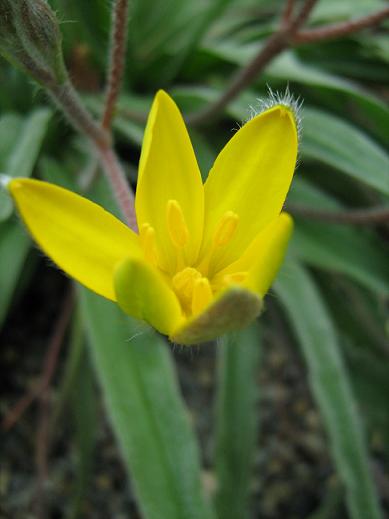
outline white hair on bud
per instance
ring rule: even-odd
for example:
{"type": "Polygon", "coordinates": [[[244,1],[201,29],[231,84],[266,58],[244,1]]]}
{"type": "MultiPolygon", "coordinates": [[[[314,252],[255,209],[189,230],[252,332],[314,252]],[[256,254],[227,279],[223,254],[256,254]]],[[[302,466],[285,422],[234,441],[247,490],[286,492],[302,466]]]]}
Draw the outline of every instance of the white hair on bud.
{"type": "Polygon", "coordinates": [[[0,186],[7,189],[8,187],[8,185],[12,179],[13,178],[7,175],[3,174],[0,173],[0,186]]]}
{"type": "Polygon", "coordinates": [[[303,101],[300,97],[296,97],[289,91],[289,84],[286,88],[284,92],[280,91],[273,91],[267,84],[268,94],[266,98],[256,98],[256,105],[249,105],[249,115],[246,123],[258,115],[276,106],[283,106],[290,110],[294,117],[296,124],[299,143],[300,142],[302,131],[302,109],[303,101]]]}

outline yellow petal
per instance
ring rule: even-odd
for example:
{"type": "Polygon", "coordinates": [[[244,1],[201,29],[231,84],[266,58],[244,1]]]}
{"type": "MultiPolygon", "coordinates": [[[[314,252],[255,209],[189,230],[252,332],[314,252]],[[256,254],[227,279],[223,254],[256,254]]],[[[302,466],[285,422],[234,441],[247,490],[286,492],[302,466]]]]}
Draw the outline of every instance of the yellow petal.
{"type": "Polygon", "coordinates": [[[204,198],[201,176],[187,130],[180,112],[172,99],[164,91],[159,91],[156,96],[149,116],[144,138],[139,168],[138,184],[136,195],[136,209],[139,228],[146,222],[156,230],[157,243],[163,270],[170,272],[175,270],[176,245],[171,238],[175,230],[169,233],[168,226],[172,206],[182,209],[182,216],[179,223],[182,228],[187,227],[188,239],[183,248],[187,260],[190,264],[196,260],[201,243],[203,227],[204,198]]]}
{"type": "Polygon", "coordinates": [[[252,321],[260,314],[262,307],[262,301],[256,294],[244,288],[236,286],[232,286],[222,292],[200,313],[185,322],[173,331],[170,336],[172,342],[184,345],[188,345],[197,344],[215,339],[223,334],[246,327],[252,321]]]}
{"type": "Polygon", "coordinates": [[[36,180],[19,178],[11,181],[8,186],[17,206],[21,216],[33,237],[41,248],[61,269],[91,290],[111,300],[116,300],[113,285],[113,271],[117,262],[130,255],[141,256],[137,235],[130,229],[111,214],[98,205],[72,192],[52,184],[36,180]]]}
{"type": "Polygon", "coordinates": [[[286,213],[281,213],[277,218],[263,229],[257,236],[239,259],[217,274],[215,278],[215,284],[222,283],[226,276],[233,278],[234,273],[248,272],[242,285],[263,297],[270,287],[283,261],[291,234],[293,227],[293,219],[286,213]]]}
{"type": "Polygon", "coordinates": [[[259,232],[280,213],[291,182],[296,162],[298,142],[295,118],[291,111],[286,107],[278,105],[256,116],[237,131],[218,156],[205,184],[205,212],[203,253],[209,248],[218,225],[228,211],[235,213],[239,218],[239,223],[232,238],[227,246],[218,250],[213,263],[213,270],[217,271],[235,260],[259,232]]]}
{"type": "Polygon", "coordinates": [[[160,332],[164,334],[169,335],[183,320],[181,309],[177,298],[159,272],[148,264],[141,260],[137,260],[128,258],[121,262],[115,270],[114,279],[115,288],[118,304],[127,314],[147,322],[160,332]]]}

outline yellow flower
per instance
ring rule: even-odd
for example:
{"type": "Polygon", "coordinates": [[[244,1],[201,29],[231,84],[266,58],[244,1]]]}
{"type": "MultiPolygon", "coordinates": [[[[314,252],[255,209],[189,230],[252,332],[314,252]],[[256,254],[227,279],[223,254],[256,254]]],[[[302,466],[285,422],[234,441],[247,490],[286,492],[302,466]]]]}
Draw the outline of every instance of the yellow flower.
{"type": "Polygon", "coordinates": [[[294,172],[298,142],[295,117],[291,109],[281,104],[275,104],[253,118],[237,131],[218,156],[204,185],[183,119],[173,100],[161,90],[156,96],[148,120],[141,154],[136,200],[136,212],[139,229],[138,235],[101,207],[82,197],[62,188],[42,181],[18,178],[10,181],[8,186],[26,226],[44,252],[65,272],[93,291],[117,303],[127,314],[146,321],[173,341],[182,344],[192,344],[212,339],[227,331],[245,326],[261,312],[262,300],[281,264],[292,228],[291,217],[281,211],[294,172]]]}

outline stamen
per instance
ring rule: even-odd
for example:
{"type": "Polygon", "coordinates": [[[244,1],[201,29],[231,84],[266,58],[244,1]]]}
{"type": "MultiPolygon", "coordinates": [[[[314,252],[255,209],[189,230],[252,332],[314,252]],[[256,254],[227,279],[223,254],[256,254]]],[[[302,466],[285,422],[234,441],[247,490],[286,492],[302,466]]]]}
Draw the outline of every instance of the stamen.
{"type": "Polygon", "coordinates": [[[183,297],[186,299],[192,299],[194,284],[197,279],[201,278],[201,275],[199,271],[195,269],[190,267],[186,267],[175,275],[172,280],[173,287],[179,297],[183,297]]]}
{"type": "Polygon", "coordinates": [[[226,285],[235,284],[239,284],[243,282],[247,277],[248,272],[243,271],[241,272],[237,272],[230,274],[228,274],[224,276],[223,280],[226,285]]]}
{"type": "Polygon", "coordinates": [[[221,247],[227,245],[231,240],[236,230],[239,220],[239,216],[235,212],[231,211],[227,211],[222,217],[216,229],[214,236],[214,245],[217,247],[221,247]]]}
{"type": "Polygon", "coordinates": [[[155,229],[151,225],[147,223],[143,223],[140,229],[140,237],[141,245],[143,249],[146,260],[155,265],[158,260],[157,247],[155,233],[155,229]]]}
{"type": "Polygon", "coordinates": [[[183,248],[188,242],[189,237],[189,233],[183,212],[181,206],[177,200],[169,200],[167,203],[167,226],[170,238],[173,244],[178,248],[183,248]]]}
{"type": "Polygon", "coordinates": [[[196,280],[194,284],[192,303],[192,313],[197,314],[201,312],[211,301],[213,297],[212,290],[208,278],[203,277],[196,280]]]}

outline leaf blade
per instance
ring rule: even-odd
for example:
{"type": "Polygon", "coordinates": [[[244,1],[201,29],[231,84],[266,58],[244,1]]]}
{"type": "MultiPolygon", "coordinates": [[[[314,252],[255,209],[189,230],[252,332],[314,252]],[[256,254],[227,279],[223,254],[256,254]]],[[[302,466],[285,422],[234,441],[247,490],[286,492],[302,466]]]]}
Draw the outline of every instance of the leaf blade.
{"type": "Polygon", "coordinates": [[[337,469],[346,486],[348,506],[352,519],[380,519],[382,516],[376,492],[369,472],[368,455],[364,437],[350,383],[338,347],[335,332],[330,317],[317,289],[307,273],[298,263],[289,261],[286,267],[275,286],[289,320],[294,329],[308,367],[310,384],[329,434],[333,455],[337,469]],[[304,302],[304,313],[301,312],[301,302],[304,302]]]}
{"type": "Polygon", "coordinates": [[[216,409],[216,442],[215,453],[216,473],[218,481],[218,489],[215,500],[218,516],[224,519],[234,519],[238,517],[242,519],[249,517],[248,504],[248,498],[250,478],[255,445],[255,435],[257,427],[256,406],[259,390],[256,380],[259,361],[261,337],[256,323],[242,332],[228,335],[222,338],[218,353],[218,379],[216,409]]]}
{"type": "Polygon", "coordinates": [[[178,389],[169,353],[162,340],[149,330],[139,331],[139,323],[126,317],[116,306],[83,289],[81,295],[81,306],[86,325],[93,357],[112,423],[120,444],[125,461],[133,477],[135,489],[144,516],[148,519],[211,519],[213,515],[202,496],[197,445],[189,425],[178,389]]]}

